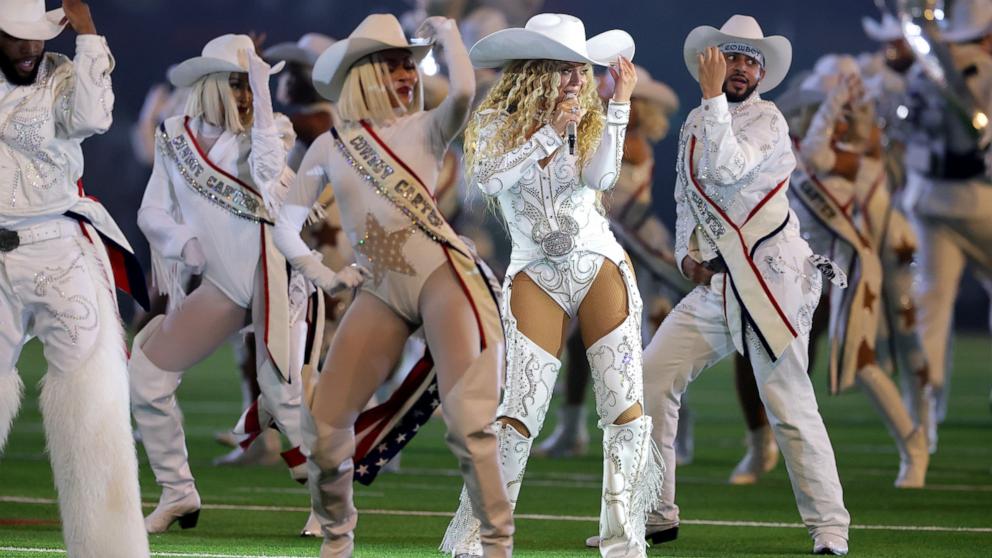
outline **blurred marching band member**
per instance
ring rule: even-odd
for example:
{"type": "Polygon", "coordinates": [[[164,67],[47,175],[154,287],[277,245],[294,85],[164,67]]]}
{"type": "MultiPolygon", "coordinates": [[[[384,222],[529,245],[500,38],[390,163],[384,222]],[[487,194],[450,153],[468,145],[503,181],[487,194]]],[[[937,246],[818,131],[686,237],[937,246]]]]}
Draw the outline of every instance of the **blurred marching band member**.
{"type": "Polygon", "coordinates": [[[142,526],[136,459],[127,410],[127,373],[124,340],[113,288],[129,289],[128,280],[133,280],[138,302],[148,305],[140,270],[117,274],[116,256],[132,257],[129,244],[105,208],[82,190],[83,155],[82,140],[110,129],[114,99],[110,75],[115,64],[104,37],[98,35],[88,6],[79,0],[64,0],[61,8],[46,13],[44,0],[21,0],[0,3],[0,90],[4,101],[0,112],[5,123],[0,139],[0,163],[4,201],[0,213],[0,324],[0,355],[0,454],[21,401],[24,389],[16,367],[23,346],[30,337],[39,337],[48,366],[40,399],[48,452],[59,499],[63,537],[68,556],[149,557],[147,537],[142,526]],[[45,42],[58,36],[68,23],[77,34],[75,59],[45,51],[45,42]]]}
{"type": "MultiPolygon", "coordinates": [[[[185,115],[168,119],[159,127],[155,164],[137,220],[152,247],[154,280],[160,291],[168,294],[170,306],[166,316],[157,316],[135,336],[130,361],[132,411],[162,494],[157,507],[144,521],[149,532],[164,532],[175,520],[184,528],[196,526],[201,502],[189,467],[181,416],[175,394],[185,370],[208,356],[250,319],[259,344],[257,378],[261,393],[259,423],[275,423],[293,447],[282,454],[295,480],[306,482],[305,459],[300,450],[300,340],[291,338],[289,288],[284,260],[272,243],[271,226],[294,174],[286,166],[286,155],[295,138],[288,118],[273,113],[267,80],[282,64],[271,68],[255,54],[255,45],[247,35],[226,35],[208,41],[200,56],[186,60],[171,71],[170,80],[175,86],[192,88],[185,115]],[[187,295],[181,280],[183,269],[204,276],[200,285],[187,295]]],[[[360,276],[353,272],[342,280],[356,282],[360,276]]]]}
{"type": "Polygon", "coordinates": [[[992,172],[989,144],[992,126],[971,120],[981,113],[986,123],[992,114],[992,0],[955,0],[945,18],[940,38],[948,44],[953,65],[944,72],[959,72],[974,103],[972,107],[955,107],[924,73],[920,63],[914,66],[908,75],[909,115],[906,120],[910,129],[906,150],[907,185],[902,202],[919,241],[916,324],[926,352],[933,392],[929,411],[931,451],[937,448],[937,424],[946,416],[951,354],[948,348],[951,340],[954,304],[966,263],[974,265],[984,290],[992,296],[992,172]]]}
{"type": "Polygon", "coordinates": [[[389,401],[426,401],[425,419],[440,402],[448,429],[446,441],[460,463],[472,503],[483,526],[482,537],[487,556],[509,556],[512,550],[513,519],[499,474],[497,441],[492,425],[496,415],[504,346],[496,303],[482,269],[439,212],[432,199],[445,149],[465,123],[474,90],[471,67],[453,20],[433,17],[424,22],[424,33],[442,45],[451,80],[451,92],[435,110],[423,111],[418,61],[430,51],[432,44],[409,44],[394,16],[375,14],[366,18],[346,40],[335,43],[316,61],[313,81],[322,95],[337,104],[337,126],[316,139],[303,160],[298,177],[277,226],[278,242],[294,268],[326,290],[333,290],[341,280],[312,255],[298,234],[311,207],[327,181],[333,185],[345,232],[359,263],[362,276],[368,276],[342,320],[312,392],[306,388],[309,412],[304,415],[313,508],[323,527],[322,557],[352,555],[357,514],[353,501],[352,481],[364,482],[413,436],[419,425],[388,439],[356,438],[360,412],[392,371],[411,332],[422,324],[429,352],[389,401]]]}
{"type": "MultiPolygon", "coordinates": [[[[472,48],[472,62],[479,67],[503,67],[503,72],[477,111],[466,132],[466,167],[470,182],[483,190],[499,209],[514,244],[504,286],[504,324],[508,345],[506,386],[496,422],[501,450],[500,470],[512,503],[516,501],[532,443],[542,427],[559,368],[568,319],[577,316],[592,371],[601,426],[604,430],[604,480],[600,522],[603,556],[644,556],[644,515],[656,502],[662,466],[650,437],[651,419],[644,416],[641,383],[641,304],[630,263],[598,208],[600,194],[612,188],[619,174],[631,96],[637,77],[629,59],[635,47],[628,33],[616,29],[586,40],[583,22],[567,14],[538,14],[523,28],[506,29],[484,38],[472,48]],[[612,64],[619,84],[604,115],[591,66],[612,64]],[[570,146],[563,137],[569,129],[576,130],[570,146]]],[[[456,555],[481,556],[478,522],[470,516],[475,504],[464,493],[441,548],[456,555]]]]}
{"type": "Polygon", "coordinates": [[[785,119],[773,103],[761,99],[760,94],[776,87],[786,76],[791,60],[791,43],[782,36],[765,37],[753,17],[733,15],[720,30],[707,26],[696,27],[687,38],[683,49],[685,64],[702,89],[702,103],[689,114],[680,134],[676,190],[676,257],[685,276],[699,285],[670,312],[644,352],[645,389],[649,394],[647,411],[657,422],[655,437],[667,464],[660,509],[648,516],[648,539],[660,542],[676,538],[680,513],[675,501],[674,445],[681,395],[699,374],[736,350],[750,361],[771,426],[786,461],[800,513],[814,541],[814,553],[846,555],[850,516],[845,508],[834,457],[807,372],[807,347],[812,315],[820,299],[821,269],[840,283],[842,275],[827,259],[815,256],[800,235],[800,224],[789,208],[787,196],[789,178],[796,165],[785,119]]]}
{"type": "MultiPolygon", "coordinates": [[[[895,383],[879,364],[876,356],[879,342],[885,342],[887,317],[901,318],[897,310],[889,307],[900,297],[893,278],[886,284],[884,277],[898,273],[900,251],[906,268],[911,261],[915,240],[900,212],[891,210],[886,171],[881,156],[881,137],[871,101],[866,98],[856,59],[846,55],[827,55],[821,59],[800,87],[800,95],[808,96],[808,103],[790,123],[799,164],[793,176],[792,205],[803,226],[803,235],[814,252],[828,255],[846,271],[852,285],[846,289],[831,289],[829,295],[830,391],[836,394],[857,384],[864,391],[886,425],[899,450],[900,470],[894,485],[903,488],[923,487],[929,459],[925,426],[916,425],[904,405],[895,383]]],[[[924,361],[903,372],[918,378],[914,385],[918,400],[924,397],[926,365],[924,361]]]]}

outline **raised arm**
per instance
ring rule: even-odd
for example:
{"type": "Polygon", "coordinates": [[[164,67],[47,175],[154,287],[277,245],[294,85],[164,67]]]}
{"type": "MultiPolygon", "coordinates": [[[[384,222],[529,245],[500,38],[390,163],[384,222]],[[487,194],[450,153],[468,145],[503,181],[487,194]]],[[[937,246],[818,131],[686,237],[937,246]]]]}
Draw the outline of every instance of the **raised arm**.
{"type": "Polygon", "coordinates": [[[105,38],[97,34],[88,5],[80,0],[64,0],[63,7],[70,26],[77,32],[76,53],[72,64],[63,66],[68,74],[61,82],[56,97],[55,115],[63,136],[73,139],[80,139],[105,132],[111,127],[114,97],[110,75],[115,65],[105,38]]]}
{"type": "Polygon", "coordinates": [[[581,173],[583,184],[591,189],[603,191],[611,189],[618,179],[623,155],[625,134],[630,112],[630,102],[619,102],[611,99],[607,108],[606,123],[599,145],[581,173]]]}
{"type": "Polygon", "coordinates": [[[614,93],[608,105],[606,113],[606,124],[599,145],[581,173],[583,182],[586,186],[595,190],[603,191],[611,189],[618,179],[623,156],[625,135],[630,113],[630,98],[637,81],[636,70],[629,60],[621,56],[617,60],[615,65],[609,68],[615,84],[614,93]]]}
{"type": "Polygon", "coordinates": [[[860,165],[860,155],[846,151],[835,150],[833,140],[835,128],[845,106],[858,94],[860,85],[855,76],[842,81],[832,89],[815,113],[808,129],[801,141],[799,150],[802,161],[812,172],[823,174],[838,174],[853,180],[860,165]]]}
{"type": "Polygon", "coordinates": [[[253,122],[251,132],[251,150],[249,156],[249,167],[253,182],[259,187],[267,208],[272,213],[277,213],[280,206],[287,193],[292,182],[292,173],[286,163],[288,153],[295,141],[295,133],[287,117],[273,113],[269,85],[269,66],[252,51],[246,49],[245,54],[249,61],[249,78],[253,99],[253,122]]]}
{"type": "Polygon", "coordinates": [[[450,82],[448,94],[442,103],[432,111],[433,127],[436,145],[440,146],[442,151],[461,130],[466,123],[475,93],[475,80],[474,71],[460,35],[457,25],[453,19],[437,16],[426,19],[416,34],[423,38],[435,38],[442,49],[445,64],[448,69],[450,82]]]}

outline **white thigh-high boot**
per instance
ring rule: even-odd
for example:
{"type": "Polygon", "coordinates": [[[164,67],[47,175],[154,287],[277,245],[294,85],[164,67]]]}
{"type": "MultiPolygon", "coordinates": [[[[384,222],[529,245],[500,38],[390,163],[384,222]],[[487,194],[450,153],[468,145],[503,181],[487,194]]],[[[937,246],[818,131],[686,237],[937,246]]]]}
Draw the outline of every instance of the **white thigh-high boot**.
{"type": "Polygon", "coordinates": [[[115,303],[107,284],[98,284],[95,289],[99,328],[94,349],[74,370],[61,370],[50,367],[45,377],[40,400],[53,474],[60,501],[60,512],[67,555],[73,558],[144,558],[149,556],[148,540],[142,520],[137,461],[128,410],[128,379],[124,338],[115,303]]]}
{"type": "Polygon", "coordinates": [[[195,527],[200,512],[200,500],[189,466],[181,413],[175,395],[184,373],[163,370],[154,365],[140,347],[160,326],[164,316],[156,316],[134,338],[129,366],[132,413],[157,482],[163,489],[156,509],[145,518],[145,525],[149,533],[165,532],[176,520],[183,529],[195,527]]]}
{"type": "Polygon", "coordinates": [[[23,383],[16,369],[12,369],[7,373],[0,374],[0,455],[2,455],[10,430],[12,423],[18,412],[23,395],[23,383]]]}
{"type": "MultiPolygon", "coordinates": [[[[521,422],[529,431],[531,437],[526,437],[511,426],[500,424],[497,430],[500,472],[511,506],[515,507],[531,447],[543,424],[560,367],[560,361],[521,333],[509,311],[509,289],[505,290],[504,328],[507,342],[507,377],[502,401],[497,412],[497,417],[507,417],[521,422]]],[[[484,556],[483,542],[480,535],[480,523],[473,511],[468,492],[463,489],[458,508],[446,531],[440,550],[455,556],[484,556]]]]}
{"type": "Polygon", "coordinates": [[[324,539],[320,554],[320,558],[351,558],[354,547],[354,530],[357,523],[358,514],[353,502],[353,486],[355,438],[353,428],[337,428],[318,420],[307,410],[303,408],[301,417],[304,446],[308,449],[307,466],[309,477],[308,484],[311,496],[312,514],[320,525],[320,530],[324,539]]]}
{"type": "Polygon", "coordinates": [[[895,383],[878,366],[868,365],[857,372],[857,380],[873,405],[882,418],[895,441],[900,455],[900,467],[898,476],[894,484],[900,488],[920,488],[924,486],[929,460],[929,454],[925,429],[914,425],[903,403],[895,383]]]}
{"type": "Polygon", "coordinates": [[[628,316],[618,327],[594,343],[587,351],[600,419],[599,426],[603,429],[604,481],[601,506],[599,547],[602,557],[615,558],[640,557],[646,554],[645,529],[647,513],[655,508],[660,500],[664,466],[660,453],[651,438],[652,422],[650,417],[642,415],[624,424],[615,424],[622,413],[636,405],[643,407],[642,347],[640,330],[641,300],[626,265],[623,261],[619,267],[628,291],[628,316]]]}
{"type": "Polygon", "coordinates": [[[462,531],[471,527],[473,545],[479,544],[480,554],[488,558],[509,558],[512,553],[512,536],[514,531],[512,511],[518,492],[533,439],[524,437],[511,426],[492,422],[493,417],[498,415],[496,406],[499,394],[499,378],[492,373],[499,370],[504,360],[502,343],[485,349],[449,391],[442,395],[442,411],[448,429],[446,441],[449,448],[459,461],[461,473],[465,482],[462,495],[466,509],[474,514],[461,528],[449,526],[449,530],[462,531]]]}

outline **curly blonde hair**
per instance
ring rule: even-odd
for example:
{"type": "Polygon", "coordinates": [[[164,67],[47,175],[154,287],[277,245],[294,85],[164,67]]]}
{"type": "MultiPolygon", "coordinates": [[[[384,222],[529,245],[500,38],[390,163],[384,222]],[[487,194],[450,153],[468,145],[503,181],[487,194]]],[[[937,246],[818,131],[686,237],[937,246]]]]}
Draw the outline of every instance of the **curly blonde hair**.
{"type": "MultiPolygon", "coordinates": [[[[568,61],[542,60],[515,60],[504,68],[501,75],[477,109],[475,118],[471,119],[465,131],[465,166],[471,170],[477,161],[502,155],[518,146],[538,129],[552,120],[561,82],[561,70],[572,65],[568,61]],[[487,152],[479,153],[479,134],[494,121],[505,117],[505,123],[500,126],[493,137],[486,137],[484,142],[487,152]]],[[[577,148],[579,168],[582,168],[598,147],[605,124],[605,114],[596,90],[596,83],[591,65],[586,64],[582,70],[587,80],[577,96],[580,107],[586,111],[577,128],[577,148]]]]}

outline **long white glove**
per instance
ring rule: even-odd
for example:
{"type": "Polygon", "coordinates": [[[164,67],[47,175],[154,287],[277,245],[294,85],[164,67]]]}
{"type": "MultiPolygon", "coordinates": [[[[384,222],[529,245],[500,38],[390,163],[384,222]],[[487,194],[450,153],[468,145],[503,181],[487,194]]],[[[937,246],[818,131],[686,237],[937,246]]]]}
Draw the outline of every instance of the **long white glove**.
{"type": "Polygon", "coordinates": [[[252,50],[245,48],[242,52],[248,63],[249,84],[252,90],[253,100],[254,127],[267,129],[275,125],[274,116],[269,85],[271,67],[252,50]]]}
{"type": "Polygon", "coordinates": [[[182,261],[189,269],[193,275],[200,275],[205,268],[206,260],[202,247],[195,236],[186,242],[183,247],[181,253],[182,261]]]}
{"type": "Polygon", "coordinates": [[[306,278],[326,292],[332,295],[343,290],[356,288],[362,285],[364,281],[372,277],[371,272],[364,267],[353,264],[344,268],[336,273],[324,265],[316,252],[306,255],[293,258],[289,260],[290,264],[306,278]]]}

